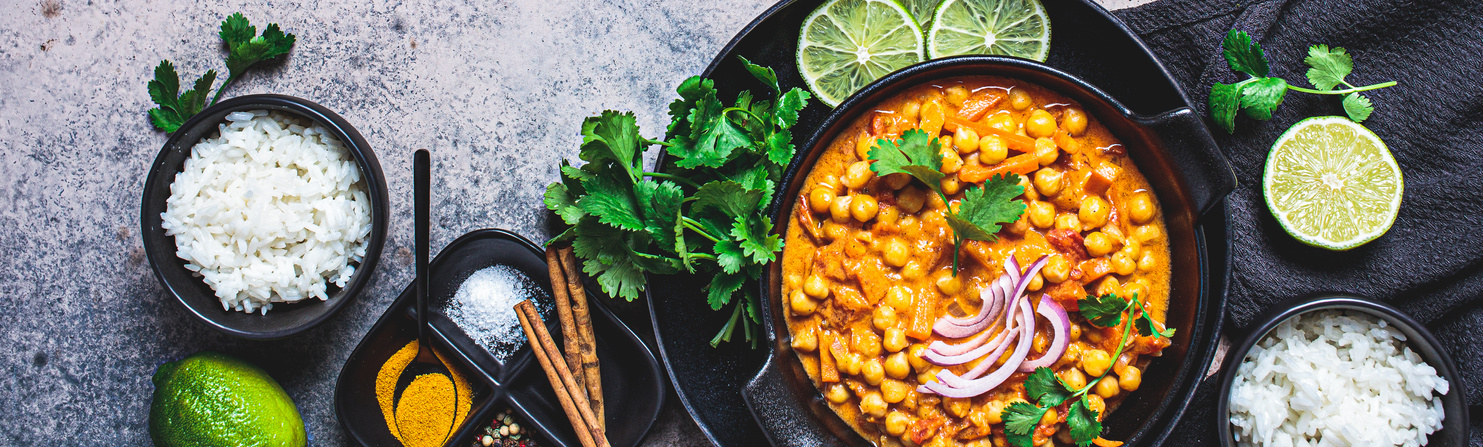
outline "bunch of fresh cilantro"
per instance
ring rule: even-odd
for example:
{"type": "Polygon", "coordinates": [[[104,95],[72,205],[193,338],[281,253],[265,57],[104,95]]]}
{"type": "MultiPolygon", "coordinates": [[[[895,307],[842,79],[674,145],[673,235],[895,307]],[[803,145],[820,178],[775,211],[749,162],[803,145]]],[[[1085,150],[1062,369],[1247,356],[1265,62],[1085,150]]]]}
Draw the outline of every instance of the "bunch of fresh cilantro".
{"type": "Polygon", "coordinates": [[[1215,122],[1229,133],[1234,133],[1235,119],[1238,110],[1244,110],[1250,118],[1267,121],[1282,102],[1288,90],[1325,95],[1343,95],[1342,105],[1349,118],[1356,122],[1362,122],[1374,111],[1371,101],[1360,92],[1393,86],[1398,83],[1393,81],[1358,87],[1344,80],[1353,70],[1352,57],[1342,48],[1330,48],[1326,45],[1315,45],[1309,48],[1309,54],[1304,61],[1311,67],[1305,74],[1315,90],[1291,85],[1281,77],[1269,76],[1270,69],[1260,44],[1253,41],[1245,31],[1230,30],[1223,42],[1223,55],[1231,70],[1248,74],[1251,78],[1232,84],[1214,83],[1209,98],[1210,112],[1215,122]],[[1340,84],[1348,88],[1335,90],[1340,84]]]}
{"type": "MultiPolygon", "coordinates": [[[[1049,409],[1070,402],[1066,409],[1066,422],[1073,440],[1082,447],[1088,446],[1101,435],[1102,428],[1098,412],[1090,408],[1087,393],[1104,377],[1112,373],[1112,367],[1096,378],[1089,379],[1083,387],[1074,389],[1066,384],[1049,368],[1039,367],[1023,382],[1027,395],[1035,403],[1015,402],[1005,409],[1002,415],[1006,437],[1010,444],[1017,447],[1032,447],[1034,430],[1049,409]]],[[[1089,296],[1078,301],[1079,313],[1091,324],[1100,327],[1115,327],[1124,324],[1124,315],[1128,316],[1117,350],[1110,358],[1114,361],[1120,357],[1134,327],[1144,336],[1168,338],[1174,336],[1175,330],[1171,328],[1164,329],[1149,316],[1145,306],[1136,294],[1129,300],[1124,300],[1113,293],[1099,297],[1089,296]]]]}
{"type": "Polygon", "coordinates": [[[159,107],[148,111],[153,125],[167,132],[174,132],[187,120],[206,107],[219,101],[226,87],[241,77],[249,67],[264,60],[287,54],[295,43],[295,35],[282,33],[277,24],[269,24],[262,34],[258,35],[256,30],[241,13],[234,13],[221,23],[219,35],[227,45],[229,52],[226,63],[230,75],[222,84],[208,105],[205,100],[214,83],[217,73],[211,69],[195,81],[192,90],[179,91],[180,79],[173,65],[165,59],[155,68],[155,79],[147,83],[150,97],[159,107]]]}
{"type": "MultiPolygon", "coordinates": [[[[969,186],[960,202],[946,212],[946,221],[954,231],[953,271],[955,276],[959,266],[959,253],[964,240],[994,241],[1002,225],[1017,221],[1027,207],[1023,201],[1016,198],[1025,192],[1017,174],[995,175],[984,183],[983,187],[969,186]]],[[[941,144],[937,138],[929,138],[928,133],[920,129],[910,129],[895,141],[880,139],[867,155],[872,162],[871,169],[878,175],[883,176],[900,173],[910,175],[937,193],[944,203],[952,203],[941,187],[941,180],[947,175],[942,172],[941,144]]]]}
{"type": "Polygon", "coordinates": [[[759,278],[766,264],[775,260],[784,243],[772,232],[773,222],[764,214],[785,168],[795,154],[790,130],[810,96],[798,88],[782,92],[774,70],[740,59],[747,70],[770,89],[775,101],[759,100],[744,90],[730,107],[722,103],[712,81],[696,76],[685,81],[676,89],[681,97],[670,105],[671,122],[663,142],[642,137],[633,113],[608,111],[584,121],[579,158],[586,163],[578,167],[563,161],[560,181],[548,186],[543,203],[570,226],[550,242],[570,242],[586,273],[593,276],[607,295],[633,300],[645,286],[645,274],[699,273],[711,276],[706,300],[714,311],[733,304],[730,318],[710,344],[728,341],[739,325],[755,347],[755,326],[761,322],[756,293],[742,285],[759,278]],[[658,173],[643,170],[643,153],[652,145],[660,145],[675,159],[658,173]],[[744,299],[732,300],[740,290],[744,299]]]}

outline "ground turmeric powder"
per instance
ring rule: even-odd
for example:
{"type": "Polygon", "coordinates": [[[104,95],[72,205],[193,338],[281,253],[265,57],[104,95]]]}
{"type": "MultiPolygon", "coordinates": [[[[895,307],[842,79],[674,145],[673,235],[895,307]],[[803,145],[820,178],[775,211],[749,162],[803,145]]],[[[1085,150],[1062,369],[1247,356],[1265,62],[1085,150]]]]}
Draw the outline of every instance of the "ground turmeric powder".
{"type": "Polygon", "coordinates": [[[412,340],[387,359],[378,372],[375,389],[377,400],[391,435],[406,447],[441,446],[451,434],[449,427],[455,430],[462,425],[471,408],[471,387],[460,371],[439,352],[438,357],[451,373],[451,378],[438,374],[425,374],[417,377],[402,393],[400,400],[396,400],[395,391],[397,381],[403,372],[417,354],[418,346],[416,340],[412,340]],[[455,412],[451,415],[445,413],[447,399],[455,399],[455,412]]]}

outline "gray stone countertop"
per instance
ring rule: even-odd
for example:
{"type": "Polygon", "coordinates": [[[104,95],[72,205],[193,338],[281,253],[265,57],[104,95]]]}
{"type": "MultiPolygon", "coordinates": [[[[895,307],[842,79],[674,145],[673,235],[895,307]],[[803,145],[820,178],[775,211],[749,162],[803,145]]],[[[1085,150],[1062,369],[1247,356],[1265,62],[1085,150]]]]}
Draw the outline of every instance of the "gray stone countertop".
{"type": "MultiPolygon", "coordinates": [[[[634,110],[645,135],[658,136],[667,122],[666,108],[680,80],[700,72],[731,37],[772,4],[772,0],[695,0],[659,2],[624,0],[530,0],[489,2],[292,0],[230,4],[200,0],[157,2],[134,0],[15,0],[0,7],[0,113],[0,309],[0,370],[0,445],[147,445],[151,375],[159,364],[207,349],[230,353],[267,367],[300,407],[314,445],[347,444],[332,407],[334,380],[355,344],[411,278],[411,151],[427,147],[435,153],[432,246],[440,247],[474,228],[503,227],[537,241],[549,237],[541,195],[563,157],[576,157],[581,119],[605,109],[634,110]],[[144,112],[153,107],[145,87],[155,65],[168,58],[188,80],[212,68],[223,72],[225,52],[216,33],[219,21],[238,10],[260,28],[273,21],[299,40],[285,61],[264,64],[230,87],[225,97],[274,92],[309,99],[338,112],[358,129],[376,151],[389,184],[392,219],[381,265],[362,296],[321,327],[283,341],[259,342],[231,338],[196,321],[162,288],[145,260],[139,229],[140,198],[147,171],[167,136],[151,127],[144,112]]],[[[680,405],[671,401],[645,443],[649,445],[701,445],[707,443],[680,405]]],[[[1148,0],[1101,0],[1111,8],[1131,6],[1148,0]]]]}

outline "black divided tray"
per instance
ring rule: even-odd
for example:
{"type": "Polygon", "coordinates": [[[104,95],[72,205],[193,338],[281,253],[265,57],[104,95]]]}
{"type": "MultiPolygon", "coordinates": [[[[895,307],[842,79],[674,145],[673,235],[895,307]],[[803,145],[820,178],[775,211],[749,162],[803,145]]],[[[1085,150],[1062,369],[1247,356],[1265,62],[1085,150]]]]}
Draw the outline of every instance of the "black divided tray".
{"type": "MultiPolygon", "coordinates": [[[[522,425],[544,445],[571,447],[580,446],[546,376],[527,343],[502,362],[476,343],[443,314],[435,312],[429,316],[432,344],[463,372],[473,388],[473,404],[468,416],[447,446],[469,446],[502,406],[510,408],[522,425]]],[[[635,446],[645,437],[662,406],[665,394],[664,374],[650,349],[602,303],[589,293],[605,398],[607,435],[612,446],[635,446]]],[[[390,435],[374,393],[377,370],[394,352],[417,337],[413,287],[408,285],[351,353],[340,373],[335,392],[335,406],[340,423],[352,440],[366,446],[395,446],[400,444],[390,435]]],[[[509,265],[530,278],[543,292],[541,299],[550,300],[551,288],[543,253],[534,243],[505,230],[487,229],[471,232],[450,243],[430,264],[429,298],[433,304],[452,297],[463,280],[475,271],[495,265],[509,265]]],[[[542,314],[559,347],[562,335],[553,315],[542,314]]],[[[550,308],[550,302],[538,307],[550,308]]]]}

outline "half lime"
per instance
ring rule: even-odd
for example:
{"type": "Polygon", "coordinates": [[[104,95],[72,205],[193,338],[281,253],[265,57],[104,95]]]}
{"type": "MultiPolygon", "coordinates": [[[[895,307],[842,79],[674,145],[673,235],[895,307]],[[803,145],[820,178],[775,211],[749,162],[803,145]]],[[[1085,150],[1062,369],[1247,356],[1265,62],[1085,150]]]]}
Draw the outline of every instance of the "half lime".
{"type": "Polygon", "coordinates": [[[824,104],[834,107],[862,87],[887,74],[922,61],[924,57],[924,39],[921,30],[909,11],[897,0],[831,0],[814,11],[804,22],[800,32],[797,56],[800,73],[809,87],[824,104]]]}
{"type": "Polygon", "coordinates": [[[927,38],[927,52],[931,59],[951,56],[972,54],[1012,56],[1043,62],[1048,56],[1050,40],[1050,21],[1042,4],[1036,0],[945,0],[937,7],[927,38]]]}
{"type": "Polygon", "coordinates": [[[1291,235],[1303,243],[1332,250],[1348,250],[1373,240],[1384,234],[1394,223],[1401,203],[1404,186],[1401,170],[1384,142],[1369,129],[1344,117],[1327,116],[1309,118],[1295,124],[1276,141],[1267,158],[1263,181],[1263,192],[1268,207],[1281,226],[1291,235]]]}

